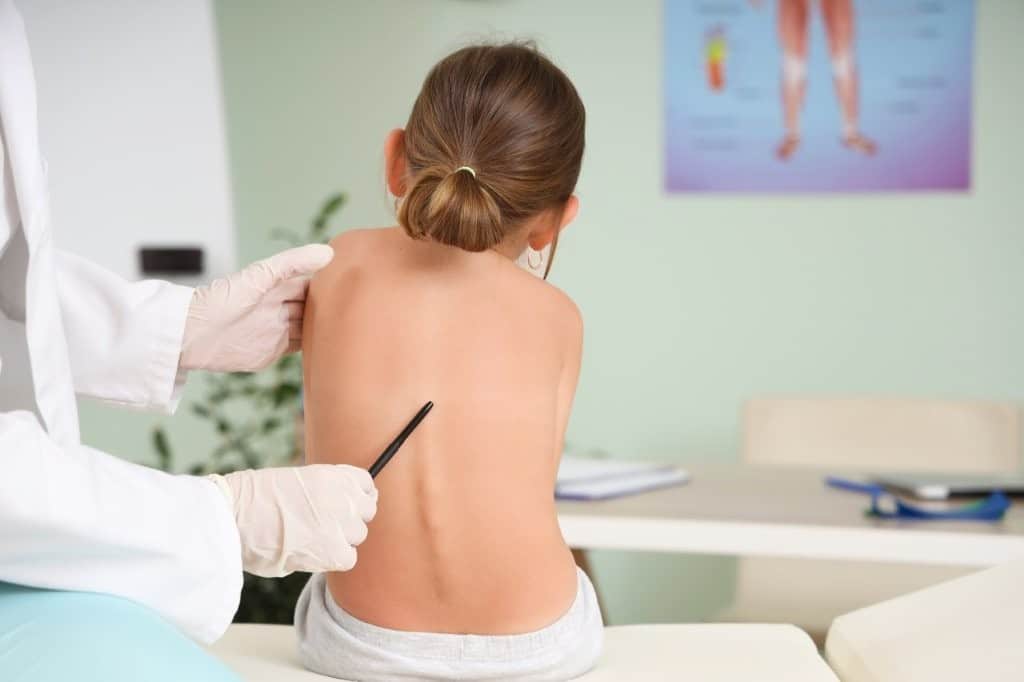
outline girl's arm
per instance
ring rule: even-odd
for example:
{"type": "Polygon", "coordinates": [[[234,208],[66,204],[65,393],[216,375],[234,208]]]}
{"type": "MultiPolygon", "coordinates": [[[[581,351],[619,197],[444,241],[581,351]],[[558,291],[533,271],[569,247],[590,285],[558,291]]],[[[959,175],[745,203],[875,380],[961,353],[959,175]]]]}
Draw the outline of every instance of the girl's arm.
{"type": "Polygon", "coordinates": [[[561,458],[563,452],[565,435],[577,386],[581,366],[583,335],[583,322],[579,311],[573,303],[569,302],[570,313],[566,326],[566,350],[564,354],[564,361],[558,389],[555,442],[555,455],[556,461],[561,458]]]}

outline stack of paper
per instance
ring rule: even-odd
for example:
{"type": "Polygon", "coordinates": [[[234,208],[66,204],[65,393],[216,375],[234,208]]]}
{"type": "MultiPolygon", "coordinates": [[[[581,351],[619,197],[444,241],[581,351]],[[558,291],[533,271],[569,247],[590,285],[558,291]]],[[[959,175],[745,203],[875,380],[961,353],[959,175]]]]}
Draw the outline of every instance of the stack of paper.
{"type": "Polygon", "coordinates": [[[563,456],[558,471],[555,493],[556,499],[573,500],[599,500],[634,494],[673,485],[685,483],[689,477],[686,471],[671,465],[615,460],[594,459],[570,456],[563,456]]]}

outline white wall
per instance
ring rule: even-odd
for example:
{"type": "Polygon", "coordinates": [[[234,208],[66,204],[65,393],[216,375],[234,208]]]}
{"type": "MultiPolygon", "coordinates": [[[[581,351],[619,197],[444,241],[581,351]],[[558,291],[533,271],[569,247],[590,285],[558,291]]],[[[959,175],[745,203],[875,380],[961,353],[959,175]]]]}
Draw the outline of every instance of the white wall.
{"type": "Polygon", "coordinates": [[[219,274],[234,268],[235,246],[216,38],[212,12],[208,0],[175,0],[171,3],[146,0],[24,0],[18,4],[25,21],[36,70],[41,141],[49,166],[53,222],[58,245],[92,259],[131,279],[139,277],[136,251],[139,245],[200,245],[207,251],[206,272],[219,274]]]}
{"type": "MultiPolygon", "coordinates": [[[[233,270],[237,264],[217,40],[212,9],[208,0],[16,0],[26,25],[36,71],[41,141],[48,162],[54,232],[59,246],[92,259],[128,278],[138,278],[137,248],[141,245],[199,245],[206,250],[206,278],[233,270]]],[[[154,462],[149,431],[163,417],[124,411],[84,400],[80,404],[83,440],[87,443],[131,460],[154,462]]],[[[203,427],[184,410],[168,424],[180,468],[190,463],[189,453],[208,453],[203,427]]],[[[186,392],[186,402],[202,385],[194,378],[186,392]]]]}

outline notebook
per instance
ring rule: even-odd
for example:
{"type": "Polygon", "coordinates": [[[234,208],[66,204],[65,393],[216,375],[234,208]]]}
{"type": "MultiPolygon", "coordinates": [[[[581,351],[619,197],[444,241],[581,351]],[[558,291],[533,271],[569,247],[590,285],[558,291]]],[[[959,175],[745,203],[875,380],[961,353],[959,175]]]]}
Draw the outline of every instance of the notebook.
{"type": "Polygon", "coordinates": [[[567,500],[602,500],[634,494],[685,483],[690,479],[686,471],[672,465],[568,456],[563,456],[559,467],[555,490],[556,499],[567,500]]]}

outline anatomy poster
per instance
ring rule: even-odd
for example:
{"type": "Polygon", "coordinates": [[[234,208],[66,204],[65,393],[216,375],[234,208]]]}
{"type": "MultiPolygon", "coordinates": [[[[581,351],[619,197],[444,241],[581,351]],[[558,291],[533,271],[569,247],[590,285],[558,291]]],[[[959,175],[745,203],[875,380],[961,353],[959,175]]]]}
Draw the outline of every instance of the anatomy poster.
{"type": "Polygon", "coordinates": [[[971,166],[972,55],[974,0],[664,0],[666,190],[673,192],[785,192],[964,191],[970,188],[971,166]]]}

